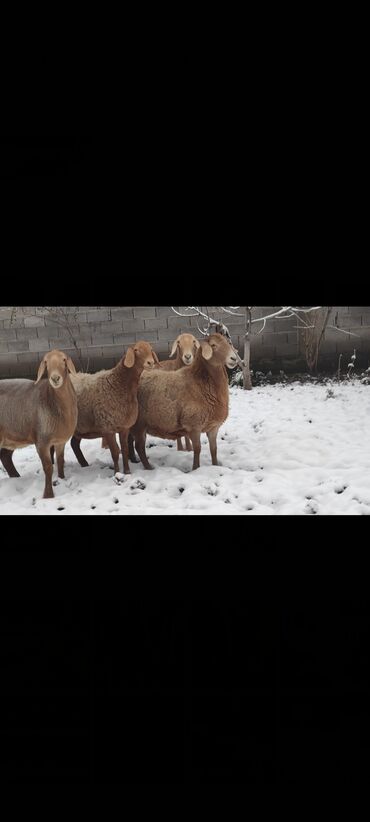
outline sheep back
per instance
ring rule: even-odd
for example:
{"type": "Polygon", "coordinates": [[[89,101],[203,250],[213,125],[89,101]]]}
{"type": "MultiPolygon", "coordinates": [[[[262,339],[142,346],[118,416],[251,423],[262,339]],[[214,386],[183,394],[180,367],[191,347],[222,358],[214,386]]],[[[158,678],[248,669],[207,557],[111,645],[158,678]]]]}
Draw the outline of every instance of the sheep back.
{"type": "Polygon", "coordinates": [[[78,417],[76,430],[77,434],[91,433],[114,433],[134,424],[138,413],[138,403],[136,394],[126,390],[124,385],[120,386],[116,380],[114,384],[114,390],[112,390],[112,371],[101,371],[95,374],[84,374],[80,373],[75,376],[71,375],[71,380],[76,392],[78,405],[78,417]]]}

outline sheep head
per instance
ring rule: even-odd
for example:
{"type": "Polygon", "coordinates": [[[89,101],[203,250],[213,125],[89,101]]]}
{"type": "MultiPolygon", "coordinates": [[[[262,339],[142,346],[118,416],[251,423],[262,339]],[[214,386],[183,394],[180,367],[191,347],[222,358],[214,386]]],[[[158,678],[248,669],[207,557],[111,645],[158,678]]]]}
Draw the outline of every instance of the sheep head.
{"type": "Polygon", "coordinates": [[[173,345],[170,356],[173,357],[177,352],[184,365],[191,365],[200,346],[199,341],[191,334],[185,333],[178,336],[173,345]]]}
{"type": "Polygon", "coordinates": [[[125,367],[130,368],[134,366],[140,371],[147,369],[152,369],[159,361],[157,356],[150,344],[145,341],[139,341],[128,348],[126,355],[123,359],[123,363],[125,367]]]}
{"type": "Polygon", "coordinates": [[[53,389],[58,389],[62,387],[69,372],[76,375],[76,370],[71,358],[61,351],[57,350],[52,350],[45,355],[39,367],[35,385],[40,381],[46,372],[47,372],[48,381],[53,389]]]}
{"type": "Polygon", "coordinates": [[[230,369],[233,369],[237,363],[237,357],[234,347],[228,341],[226,337],[219,333],[211,334],[206,340],[200,342],[201,348],[201,356],[212,365],[217,366],[225,366],[230,369]]]}

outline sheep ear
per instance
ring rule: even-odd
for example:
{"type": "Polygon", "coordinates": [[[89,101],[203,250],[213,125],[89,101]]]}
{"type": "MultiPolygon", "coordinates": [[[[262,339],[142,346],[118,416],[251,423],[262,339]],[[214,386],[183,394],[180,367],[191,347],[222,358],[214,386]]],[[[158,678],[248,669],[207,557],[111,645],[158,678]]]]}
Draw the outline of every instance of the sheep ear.
{"type": "Polygon", "coordinates": [[[131,368],[134,366],[135,360],[135,354],[133,349],[130,345],[127,352],[124,360],[124,364],[127,368],[131,368]]]}
{"type": "Polygon", "coordinates": [[[177,338],[174,343],[171,352],[170,357],[174,356],[177,350],[178,340],[178,338],[177,338]]]}
{"type": "Polygon", "coordinates": [[[199,349],[201,347],[200,343],[196,338],[194,344],[197,349],[199,349]]]}
{"type": "Polygon", "coordinates": [[[36,382],[36,384],[41,380],[46,370],[47,366],[47,364],[45,360],[43,360],[40,365],[38,371],[36,382]]]}
{"type": "Polygon", "coordinates": [[[157,355],[155,351],[154,352],[152,348],[152,353],[154,360],[157,364],[159,364],[159,360],[157,355]]]}
{"type": "Polygon", "coordinates": [[[203,356],[205,360],[209,360],[212,358],[213,352],[212,348],[211,347],[208,342],[207,343],[206,341],[202,343],[202,356],[203,356]]]}
{"type": "Polygon", "coordinates": [[[76,371],[74,364],[72,360],[68,355],[67,358],[67,366],[69,373],[76,375],[77,372],[76,371]]]}

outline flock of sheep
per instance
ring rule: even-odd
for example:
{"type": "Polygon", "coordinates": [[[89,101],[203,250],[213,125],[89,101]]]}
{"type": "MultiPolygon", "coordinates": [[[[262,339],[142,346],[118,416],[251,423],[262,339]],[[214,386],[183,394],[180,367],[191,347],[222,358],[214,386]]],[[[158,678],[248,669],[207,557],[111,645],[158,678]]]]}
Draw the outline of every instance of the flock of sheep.
{"type": "Polygon", "coordinates": [[[119,448],[116,438],[118,433],[122,453],[124,474],[130,474],[129,460],[136,462],[135,448],[145,469],[151,470],[145,447],[147,433],[161,438],[177,440],[178,449],[182,451],[182,437],[186,438],[186,449],[194,451],[193,470],[200,468],[201,434],[207,433],[213,465],[217,465],[217,433],[228,416],[229,388],[226,368],[233,369],[237,363],[237,354],[231,343],[221,333],[213,333],[200,342],[191,334],[181,334],[173,345],[171,356],[176,358],[160,362],[149,343],[142,341],[132,344],[116,367],[95,374],[77,373],[71,358],[59,350],[48,352],[41,362],[35,382],[25,379],[0,380],[0,459],[10,478],[19,476],[13,462],[13,450],[35,444],[45,475],[44,499],[54,497],[52,481],[54,454],[57,460],[58,476],[64,479],[64,449],[68,439],[80,465],[87,466],[80,444],[82,439],[103,438],[103,444],[110,449],[116,474],[119,470],[119,448]]]}

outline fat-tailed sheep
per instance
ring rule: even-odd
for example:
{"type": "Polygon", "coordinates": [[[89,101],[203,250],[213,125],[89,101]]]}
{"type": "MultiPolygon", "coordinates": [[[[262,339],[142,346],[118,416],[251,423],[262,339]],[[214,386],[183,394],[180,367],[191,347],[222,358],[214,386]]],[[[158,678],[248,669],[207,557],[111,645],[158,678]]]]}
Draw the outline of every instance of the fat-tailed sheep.
{"type": "Polygon", "coordinates": [[[194,452],[193,470],[200,468],[201,432],[207,433],[213,465],[217,465],[217,435],[220,427],[228,417],[229,393],[228,380],[225,367],[234,368],[237,362],[236,351],[223,335],[217,333],[211,335],[201,343],[193,364],[186,368],[173,372],[163,372],[159,368],[150,373],[143,372],[138,388],[139,414],[136,422],[132,429],[136,448],[145,469],[151,469],[145,450],[146,433],[166,439],[176,439],[182,436],[188,436],[192,440],[194,452]]]}
{"type": "Polygon", "coordinates": [[[78,419],[76,429],[71,440],[71,446],[80,465],[85,468],[88,464],[81,451],[80,442],[82,438],[93,439],[103,436],[107,442],[111,451],[115,472],[119,472],[119,450],[114,433],[119,433],[125,475],[130,473],[129,463],[128,438],[129,430],[136,420],[138,412],[137,390],[141,374],[144,368],[152,368],[158,363],[158,359],[150,344],[144,341],[139,341],[128,348],[127,353],[113,369],[101,371],[95,374],[79,373],[72,378],[78,401],[78,419]]]}
{"type": "MultiPolygon", "coordinates": [[[[170,356],[172,358],[176,355],[175,359],[169,359],[157,362],[157,368],[166,371],[175,371],[191,364],[200,345],[199,341],[191,334],[185,333],[178,336],[173,344],[170,356]]],[[[132,435],[130,434],[128,439],[129,449],[129,458],[131,462],[139,462],[136,458],[132,435]]],[[[192,452],[192,447],[190,439],[186,436],[186,449],[192,452]]],[[[177,450],[183,451],[182,438],[178,438],[177,443],[177,450]]],[[[102,439],[102,449],[110,447],[106,438],[102,439]]],[[[111,446],[114,444],[111,440],[111,446]]]]}
{"type": "MultiPolygon", "coordinates": [[[[176,371],[186,366],[191,365],[198,350],[200,345],[199,341],[191,334],[187,333],[184,333],[179,335],[173,344],[170,356],[172,358],[176,355],[175,359],[169,359],[160,362],[161,369],[168,371],[176,371]]],[[[187,451],[192,451],[192,447],[190,439],[186,436],[185,441],[187,451]]],[[[177,439],[177,451],[183,451],[182,439],[181,437],[177,439]]]]}
{"type": "Polygon", "coordinates": [[[65,444],[73,434],[77,421],[77,400],[70,376],[76,374],[74,365],[70,357],[58,350],[53,350],[45,355],[40,365],[36,381],[24,379],[8,379],[0,381],[0,456],[4,467],[11,478],[20,476],[13,463],[12,457],[14,450],[35,444],[45,475],[44,498],[53,498],[52,476],[53,472],[51,449],[55,448],[57,457],[58,476],[64,479],[64,452],[65,444]],[[42,378],[47,371],[47,380],[42,378]]]}

